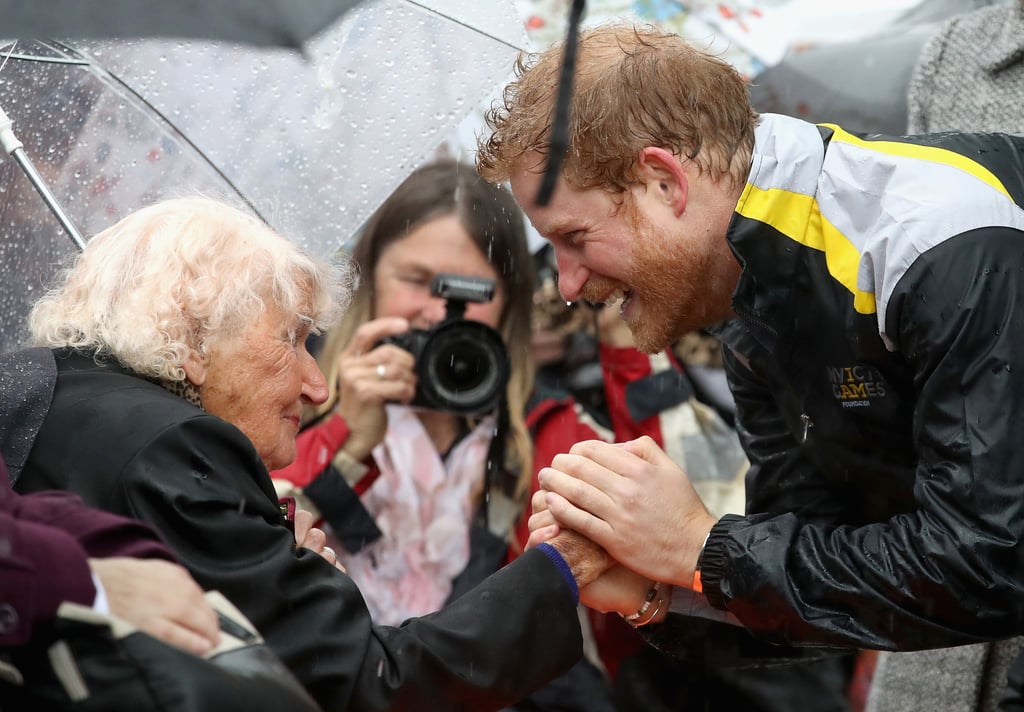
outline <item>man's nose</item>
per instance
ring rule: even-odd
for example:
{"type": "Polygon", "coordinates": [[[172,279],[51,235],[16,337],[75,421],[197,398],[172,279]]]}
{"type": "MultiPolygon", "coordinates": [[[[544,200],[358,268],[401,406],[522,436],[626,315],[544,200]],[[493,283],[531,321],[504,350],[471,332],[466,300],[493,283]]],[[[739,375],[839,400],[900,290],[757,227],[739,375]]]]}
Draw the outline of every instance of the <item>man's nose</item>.
{"type": "Polygon", "coordinates": [[[556,259],[558,270],[558,288],[562,297],[568,301],[575,301],[579,299],[580,291],[589,277],[590,271],[582,265],[581,261],[569,254],[556,248],[556,259]]]}

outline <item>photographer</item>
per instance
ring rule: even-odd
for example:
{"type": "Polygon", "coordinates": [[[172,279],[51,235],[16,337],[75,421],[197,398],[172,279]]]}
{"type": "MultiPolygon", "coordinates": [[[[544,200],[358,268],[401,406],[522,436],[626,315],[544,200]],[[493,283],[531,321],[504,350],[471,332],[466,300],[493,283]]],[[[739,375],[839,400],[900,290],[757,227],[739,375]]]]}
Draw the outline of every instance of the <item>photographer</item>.
{"type": "MultiPolygon", "coordinates": [[[[538,469],[578,440],[598,437],[598,432],[579,417],[573,400],[534,394],[533,367],[529,353],[534,275],[520,211],[509,193],[478,178],[473,166],[447,160],[424,166],[406,179],[370,220],[352,254],[362,276],[350,308],[327,336],[318,357],[331,391],[328,400],[313,413],[298,438],[296,462],[272,474],[282,495],[298,495],[303,508],[314,509],[322,516],[340,560],[357,583],[377,623],[392,624],[439,609],[520,553],[527,534],[528,501],[538,469]],[[468,373],[469,388],[459,389],[457,369],[425,383],[416,373],[449,363],[442,352],[448,348],[452,361],[475,356],[480,374],[468,373]],[[436,296],[431,289],[435,276],[457,274],[446,281],[455,297],[436,296]],[[493,281],[493,294],[476,294],[473,279],[493,281]],[[456,332],[438,351],[424,339],[456,332]],[[465,306],[464,322],[449,323],[449,313],[465,306]],[[488,335],[494,335],[498,351],[490,349],[488,335]],[[508,374],[500,373],[507,358],[508,374]]],[[[533,697],[522,710],[611,711],[608,686],[597,666],[585,661],[533,697]]]]}

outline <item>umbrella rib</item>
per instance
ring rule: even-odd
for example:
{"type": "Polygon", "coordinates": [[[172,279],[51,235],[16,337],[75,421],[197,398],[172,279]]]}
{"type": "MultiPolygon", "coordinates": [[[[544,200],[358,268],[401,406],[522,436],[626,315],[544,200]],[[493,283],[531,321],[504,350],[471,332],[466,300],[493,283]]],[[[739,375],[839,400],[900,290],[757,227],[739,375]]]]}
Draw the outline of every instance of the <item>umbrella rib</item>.
{"type": "MultiPolygon", "coordinates": [[[[87,65],[90,63],[87,59],[75,57],[61,56],[62,57],[55,56],[41,57],[37,55],[24,54],[14,51],[18,44],[19,40],[14,40],[10,43],[9,50],[5,51],[3,64],[0,64],[0,72],[5,67],[7,62],[11,57],[22,61],[39,62],[58,64],[87,65]]],[[[40,44],[47,46],[46,41],[40,41],[40,44]]]]}
{"type": "Polygon", "coordinates": [[[525,48],[517,45],[460,20],[459,19],[420,2],[416,0],[405,0],[410,4],[464,27],[510,48],[519,51],[526,51],[525,48]]]}
{"type": "Polygon", "coordinates": [[[0,72],[2,72],[11,56],[12,56],[17,45],[17,41],[13,41],[15,42],[10,46],[10,50],[7,52],[2,64],[0,64],[0,72]]]}
{"type": "MultiPolygon", "coordinates": [[[[49,64],[62,64],[88,66],[87,65],[93,64],[87,60],[78,58],[44,57],[29,55],[13,52],[15,53],[4,53],[5,65],[7,58],[12,58],[24,61],[35,62],[43,62],[49,64]]],[[[46,44],[46,42],[38,41],[42,44],[46,44]]],[[[0,64],[0,71],[4,67],[0,64]]]]}
{"type": "Polygon", "coordinates": [[[96,71],[108,76],[145,106],[165,124],[173,129],[178,139],[188,145],[206,164],[209,168],[219,175],[234,192],[259,219],[266,224],[271,224],[252,202],[235,184],[201,149],[155,106],[118,76],[98,63],[89,59],[88,55],[77,49],[56,41],[51,41],[53,45],[75,57],[81,58],[81,63],[89,65],[96,71]]]}

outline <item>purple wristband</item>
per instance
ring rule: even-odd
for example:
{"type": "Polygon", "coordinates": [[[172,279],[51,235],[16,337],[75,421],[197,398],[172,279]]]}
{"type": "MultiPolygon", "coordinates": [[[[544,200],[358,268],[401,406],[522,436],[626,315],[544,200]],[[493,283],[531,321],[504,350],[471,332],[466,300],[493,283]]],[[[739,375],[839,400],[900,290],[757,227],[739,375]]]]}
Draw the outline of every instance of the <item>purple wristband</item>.
{"type": "Polygon", "coordinates": [[[568,564],[558,550],[549,543],[545,542],[534,547],[545,554],[559,570],[570,587],[572,591],[574,602],[578,604],[579,600],[579,592],[577,583],[568,564]]]}

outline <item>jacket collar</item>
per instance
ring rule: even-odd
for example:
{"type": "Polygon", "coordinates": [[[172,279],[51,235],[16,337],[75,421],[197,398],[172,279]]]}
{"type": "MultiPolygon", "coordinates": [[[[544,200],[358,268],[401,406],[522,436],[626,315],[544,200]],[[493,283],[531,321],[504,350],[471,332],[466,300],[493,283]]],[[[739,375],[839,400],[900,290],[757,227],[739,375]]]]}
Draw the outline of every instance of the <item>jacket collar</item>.
{"type": "Polygon", "coordinates": [[[0,473],[0,477],[9,476],[11,484],[16,481],[29,455],[50,406],[56,382],[57,370],[53,355],[48,348],[33,348],[0,355],[0,452],[10,472],[0,473]]]}
{"type": "MultiPolygon", "coordinates": [[[[735,310],[749,323],[755,323],[770,332],[771,315],[788,302],[800,252],[786,240],[767,239],[766,231],[771,229],[758,218],[786,212],[792,216],[791,204],[784,205],[793,194],[816,196],[829,131],[807,122],[781,115],[763,114],[755,131],[755,139],[750,172],[746,186],[738,202],[726,237],[743,270],[732,298],[735,310]],[[766,272],[758,266],[756,277],[750,265],[772,265],[771,269],[766,272]]],[[[813,220],[814,215],[796,216],[796,222],[813,220]]]]}

